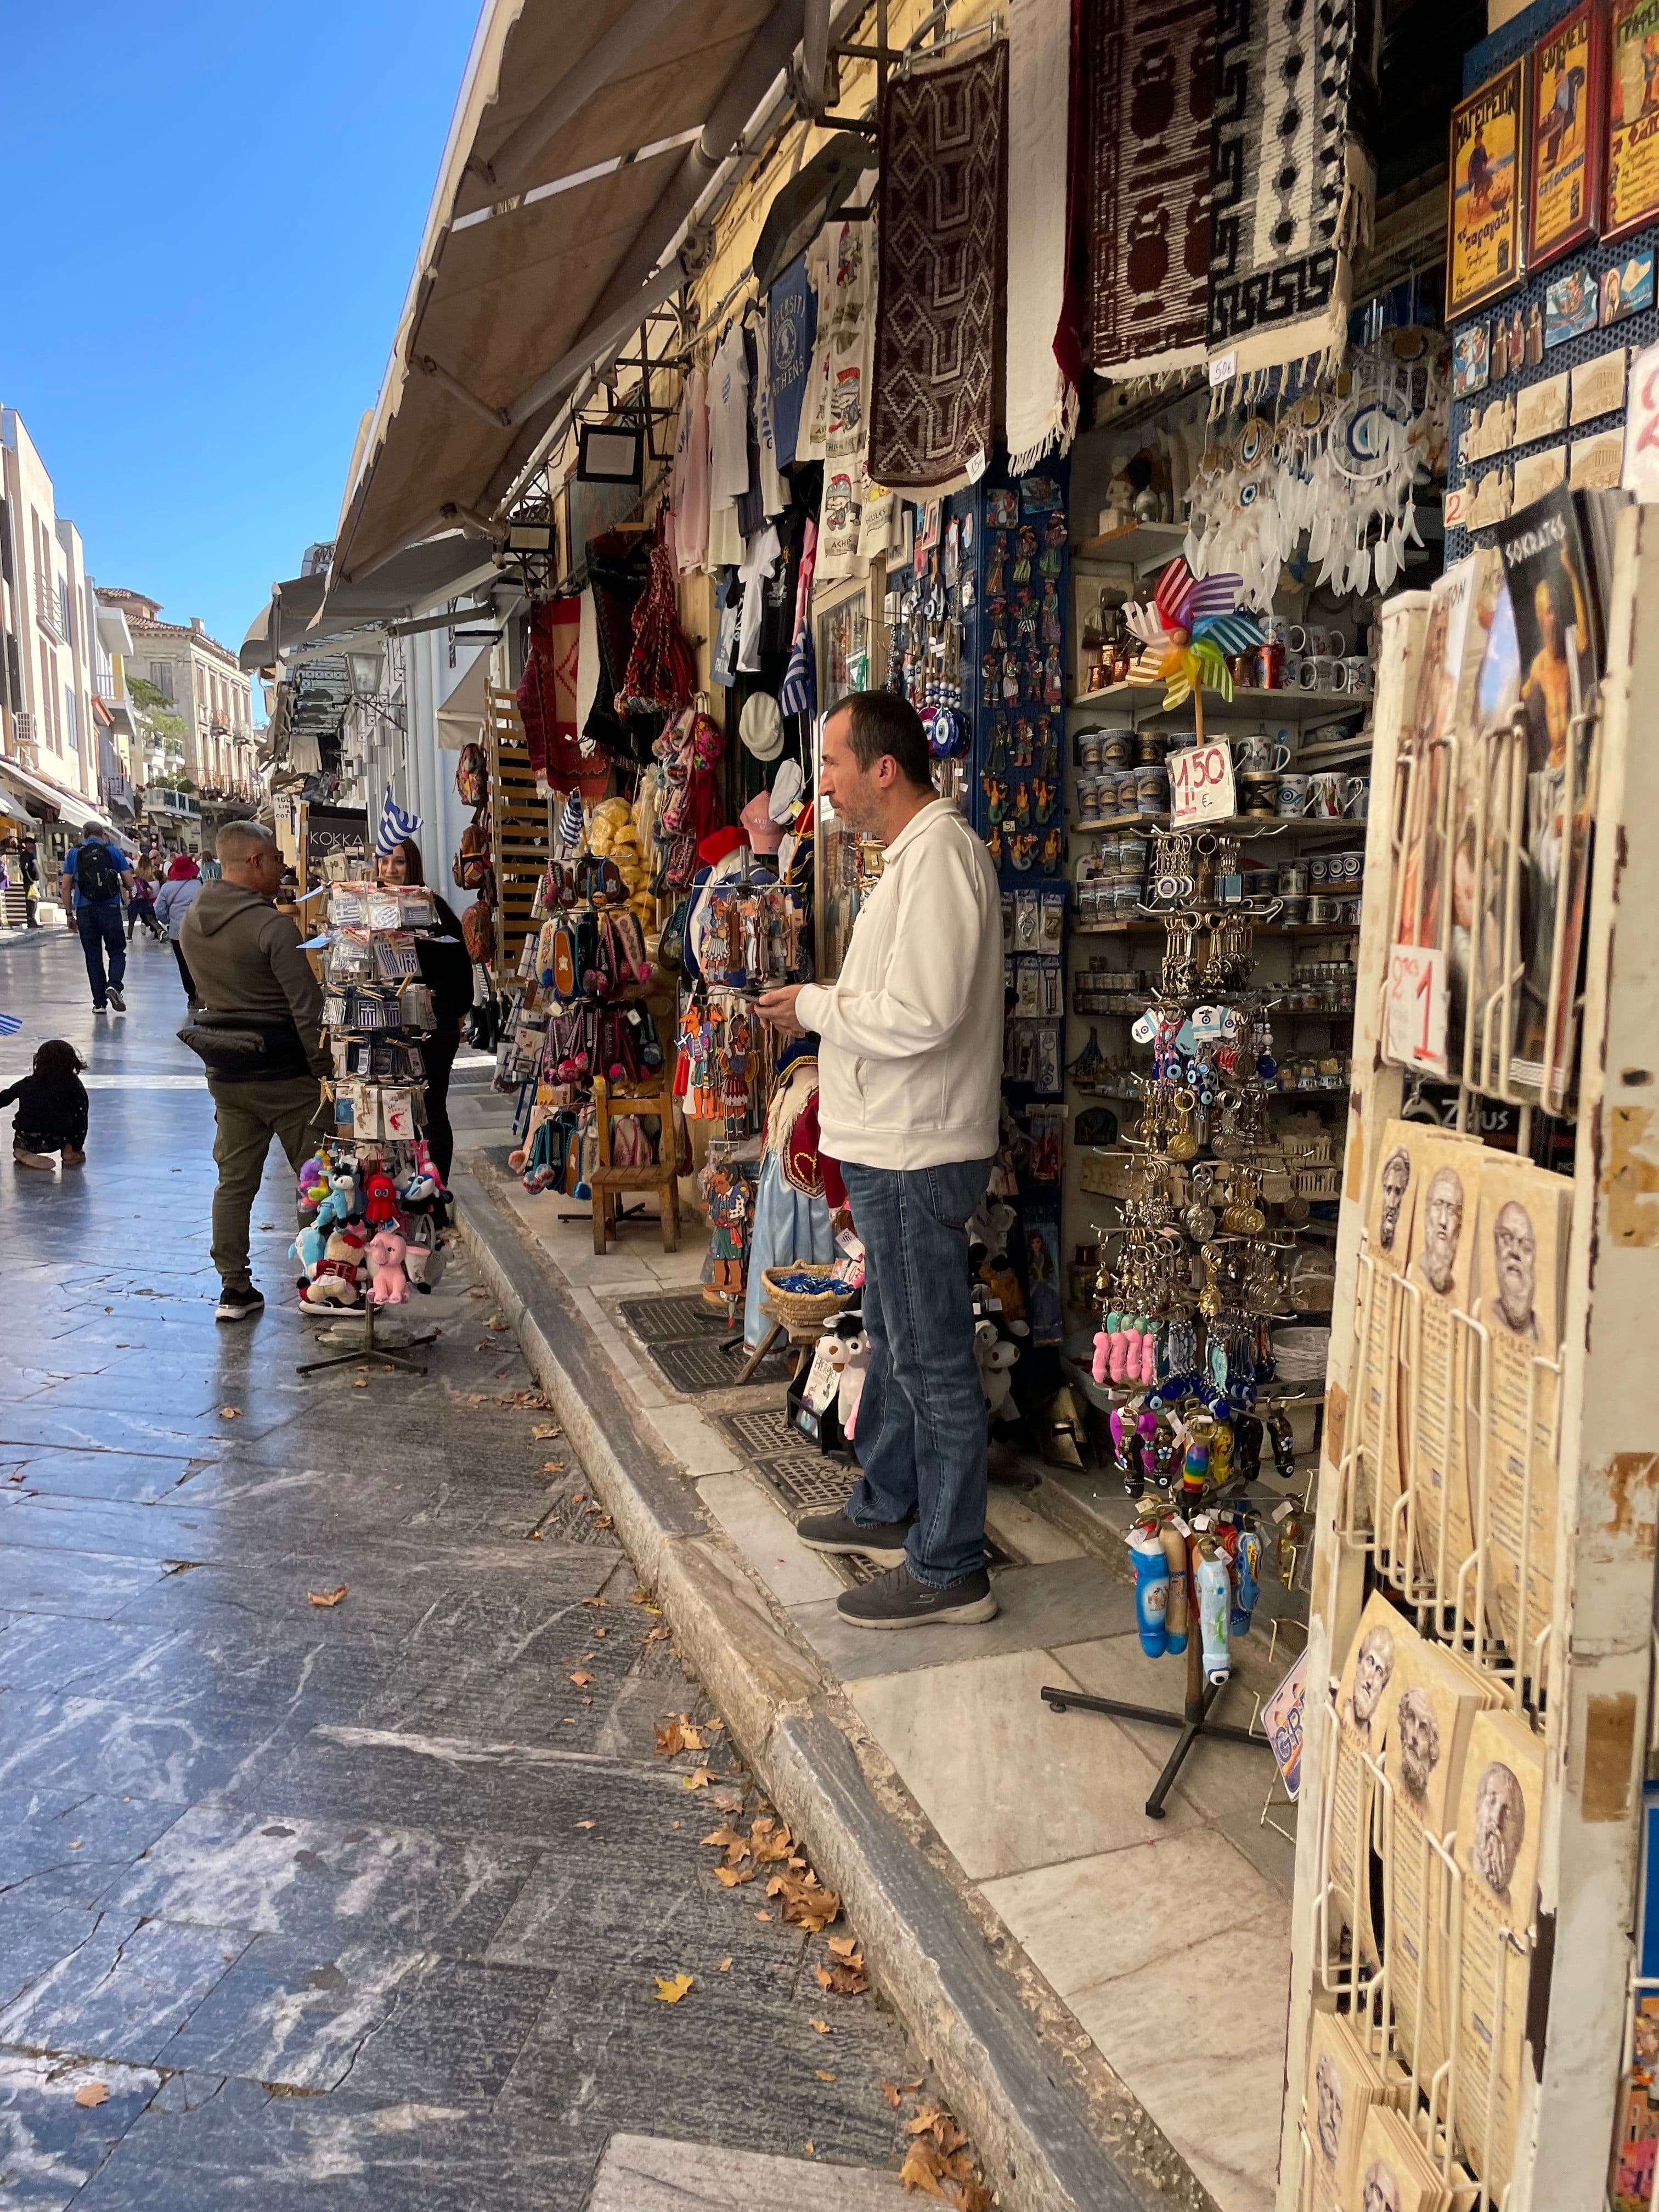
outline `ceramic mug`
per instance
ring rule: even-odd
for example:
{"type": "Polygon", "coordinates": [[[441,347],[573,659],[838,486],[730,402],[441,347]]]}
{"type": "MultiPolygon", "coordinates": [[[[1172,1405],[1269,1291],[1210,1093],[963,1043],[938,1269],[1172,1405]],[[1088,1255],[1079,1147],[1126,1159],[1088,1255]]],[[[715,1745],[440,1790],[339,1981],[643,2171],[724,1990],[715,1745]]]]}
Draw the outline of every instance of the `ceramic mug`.
{"type": "Polygon", "coordinates": [[[1136,733],[1136,759],[1140,765],[1162,765],[1169,748],[1169,738],[1165,733],[1144,727],[1136,733]]]}
{"type": "Polygon", "coordinates": [[[1343,663],[1346,672],[1346,690],[1351,696],[1365,696],[1370,695],[1373,687],[1371,663],[1364,656],[1351,655],[1343,663]]]}
{"type": "Polygon", "coordinates": [[[1352,884],[1359,882],[1363,878],[1364,865],[1364,853],[1359,850],[1350,850],[1331,858],[1340,862],[1342,881],[1352,884]]]}
{"type": "Polygon", "coordinates": [[[1303,656],[1298,664],[1297,673],[1297,688],[1304,692],[1313,691],[1320,688],[1320,672],[1322,663],[1310,653],[1303,656]]]}
{"type": "Polygon", "coordinates": [[[1285,927],[1297,927],[1305,922],[1310,902],[1307,894],[1282,895],[1280,920],[1285,927]]]}
{"type": "Polygon", "coordinates": [[[1096,771],[1102,766],[1102,732],[1097,729],[1079,732],[1078,739],[1079,766],[1084,771],[1096,771]]]}
{"type": "Polygon", "coordinates": [[[1100,780],[1097,775],[1079,777],[1076,787],[1079,818],[1085,823],[1098,823],[1101,812],[1100,780]]]}
{"type": "Polygon", "coordinates": [[[1320,853],[1310,854],[1308,866],[1310,888],[1313,892],[1322,890],[1328,883],[1330,860],[1331,856],[1320,853]]]}
{"type": "Polygon", "coordinates": [[[1274,771],[1242,769],[1236,780],[1240,814],[1271,818],[1279,810],[1279,775],[1274,771]]]}
{"type": "Polygon", "coordinates": [[[1345,787],[1348,780],[1336,771],[1322,771],[1310,777],[1306,810],[1310,815],[1324,819],[1340,819],[1344,811],[1345,787]]]}
{"type": "Polygon", "coordinates": [[[1308,894],[1310,883],[1309,863],[1299,860],[1280,863],[1277,870],[1277,889],[1280,896],[1304,896],[1308,894]]]}
{"type": "Polygon", "coordinates": [[[1170,807],[1170,787],[1168,770],[1159,763],[1139,767],[1133,775],[1137,811],[1143,816],[1167,813],[1170,807]]]}
{"type": "Polygon", "coordinates": [[[1288,655],[1304,656],[1311,653],[1312,648],[1309,641],[1309,631],[1303,625],[1289,624],[1286,628],[1285,640],[1288,655]]]}
{"type": "Polygon", "coordinates": [[[1282,771],[1289,766],[1291,757],[1291,746],[1283,739],[1257,731],[1238,739],[1236,750],[1236,763],[1241,770],[1250,772],[1282,771]]]}
{"type": "Polygon", "coordinates": [[[1276,800],[1276,811],[1280,817],[1297,817],[1307,810],[1310,779],[1307,775],[1284,775],[1279,779],[1276,800]]]}
{"type": "Polygon", "coordinates": [[[1266,618],[1267,636],[1269,641],[1283,648],[1289,648],[1291,627],[1286,617],[1271,615],[1266,618]]]}
{"type": "Polygon", "coordinates": [[[1368,819],[1369,805],[1370,780],[1365,777],[1355,775],[1345,778],[1343,796],[1340,811],[1345,816],[1354,820],[1368,819]]]}
{"type": "Polygon", "coordinates": [[[1329,651],[1328,633],[1323,627],[1310,625],[1305,631],[1306,639],[1305,652],[1315,658],[1324,658],[1329,651]]]}
{"type": "Polygon", "coordinates": [[[1341,921],[1345,902],[1329,896],[1311,896],[1308,901],[1307,917],[1310,923],[1316,925],[1333,925],[1341,921]]]}
{"type": "Polygon", "coordinates": [[[1135,734],[1132,728],[1104,730],[1100,735],[1099,753],[1101,766],[1109,769],[1121,769],[1130,766],[1135,757],[1135,734]]]}

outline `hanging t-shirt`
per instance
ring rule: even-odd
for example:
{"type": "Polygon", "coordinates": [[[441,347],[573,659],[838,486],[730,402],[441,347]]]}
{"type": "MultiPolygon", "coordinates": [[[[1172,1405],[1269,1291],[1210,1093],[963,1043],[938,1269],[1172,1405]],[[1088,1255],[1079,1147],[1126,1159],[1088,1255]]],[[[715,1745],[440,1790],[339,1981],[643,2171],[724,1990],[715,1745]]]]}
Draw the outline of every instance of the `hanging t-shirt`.
{"type": "Polygon", "coordinates": [[[759,410],[761,392],[760,355],[755,330],[745,316],[742,332],[744,354],[746,386],[745,436],[747,488],[736,501],[738,526],[745,542],[763,527],[767,518],[763,500],[761,469],[759,410]]]}
{"type": "Polygon", "coordinates": [[[744,588],[739,629],[737,667],[741,672],[760,672],[760,646],[764,581],[771,576],[781,547],[777,527],[769,524],[749,540],[738,572],[744,588]]]}
{"type": "Polygon", "coordinates": [[[753,326],[757,367],[752,409],[758,465],[757,478],[764,519],[782,515],[791,501],[790,486],[780,470],[770,364],[770,335],[768,313],[763,305],[756,311],[753,326]]]}
{"type": "Polygon", "coordinates": [[[710,442],[710,507],[714,514],[734,504],[748,489],[750,482],[747,448],[748,379],[743,330],[735,323],[714,355],[708,386],[710,442]]]}
{"type": "Polygon", "coordinates": [[[811,364],[818,319],[817,297],[808,274],[805,253],[792,263],[775,283],[768,297],[767,326],[770,398],[776,453],[785,466],[796,458],[803,404],[811,364]]]}
{"type": "Polygon", "coordinates": [[[828,377],[832,324],[834,262],[830,232],[822,230],[805,256],[808,283],[815,304],[813,349],[804,384],[795,454],[798,464],[823,460],[828,428],[828,377]]]}
{"type": "Polygon", "coordinates": [[[875,240],[873,222],[843,223],[832,232],[833,260],[830,273],[829,340],[825,375],[824,478],[817,560],[817,575],[825,580],[857,574],[861,568],[859,551],[868,435],[867,406],[874,289],[872,264],[875,240]]]}
{"type": "Polygon", "coordinates": [[[686,379],[674,452],[672,495],[674,552],[678,568],[683,573],[701,568],[707,558],[709,510],[709,428],[706,376],[702,368],[694,367],[686,379]]]}

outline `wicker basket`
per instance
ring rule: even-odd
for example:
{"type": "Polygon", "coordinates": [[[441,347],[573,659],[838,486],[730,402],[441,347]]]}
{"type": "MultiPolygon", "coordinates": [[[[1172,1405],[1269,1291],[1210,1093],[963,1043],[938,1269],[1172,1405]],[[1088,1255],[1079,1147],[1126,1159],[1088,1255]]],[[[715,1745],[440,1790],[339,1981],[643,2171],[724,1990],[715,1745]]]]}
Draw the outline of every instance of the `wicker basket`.
{"type": "Polygon", "coordinates": [[[808,1275],[826,1279],[835,1275],[836,1263],[795,1263],[785,1267],[763,1269],[762,1278],[765,1299],[778,1320],[793,1334],[815,1329],[848,1303],[853,1294],[840,1285],[814,1293],[787,1291],[779,1287],[776,1279],[781,1275],[808,1275]]]}

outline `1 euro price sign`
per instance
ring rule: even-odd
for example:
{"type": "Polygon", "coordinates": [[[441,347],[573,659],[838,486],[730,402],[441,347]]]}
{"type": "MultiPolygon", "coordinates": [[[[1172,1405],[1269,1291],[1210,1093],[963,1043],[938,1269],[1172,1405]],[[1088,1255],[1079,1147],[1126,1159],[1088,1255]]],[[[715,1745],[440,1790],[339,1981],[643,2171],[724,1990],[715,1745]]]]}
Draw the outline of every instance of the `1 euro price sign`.
{"type": "Polygon", "coordinates": [[[1232,817],[1237,810],[1234,775],[1230,744],[1224,739],[1174,750],[1167,757],[1171,793],[1171,823],[1173,827],[1232,817]]]}
{"type": "Polygon", "coordinates": [[[1399,943],[1391,949],[1385,1011],[1383,1054],[1389,1060],[1444,1079],[1448,1073],[1446,1046],[1448,1011],[1445,954],[1438,948],[1399,943]]]}

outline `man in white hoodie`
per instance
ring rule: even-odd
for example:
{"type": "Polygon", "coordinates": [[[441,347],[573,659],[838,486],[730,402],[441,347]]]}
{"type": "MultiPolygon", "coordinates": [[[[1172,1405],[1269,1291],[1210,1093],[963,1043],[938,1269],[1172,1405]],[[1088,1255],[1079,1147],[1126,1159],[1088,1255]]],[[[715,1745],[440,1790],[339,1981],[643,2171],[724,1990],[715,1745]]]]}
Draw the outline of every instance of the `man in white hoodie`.
{"type": "Polygon", "coordinates": [[[989,1620],[999,1609],[984,1564],[987,1418],[974,1347],[966,1224],[984,1195],[998,1140],[1004,1003],[1000,896],[990,858],[955,805],[935,795],[924,728],[914,709],[896,694],[865,691],[841,703],[825,723],[820,793],[844,823],[884,843],[884,872],[860,911],[838,980],[769,991],[758,1001],[761,1016],[788,1034],[818,1033],[821,1146],[842,1167],[866,1266],[863,1311],[871,1353],[854,1435],[862,1474],[844,1512],[805,1516],[797,1529],[811,1549],[871,1557],[890,1571],[837,1600],[848,1621],[873,1630],[989,1620]]]}

